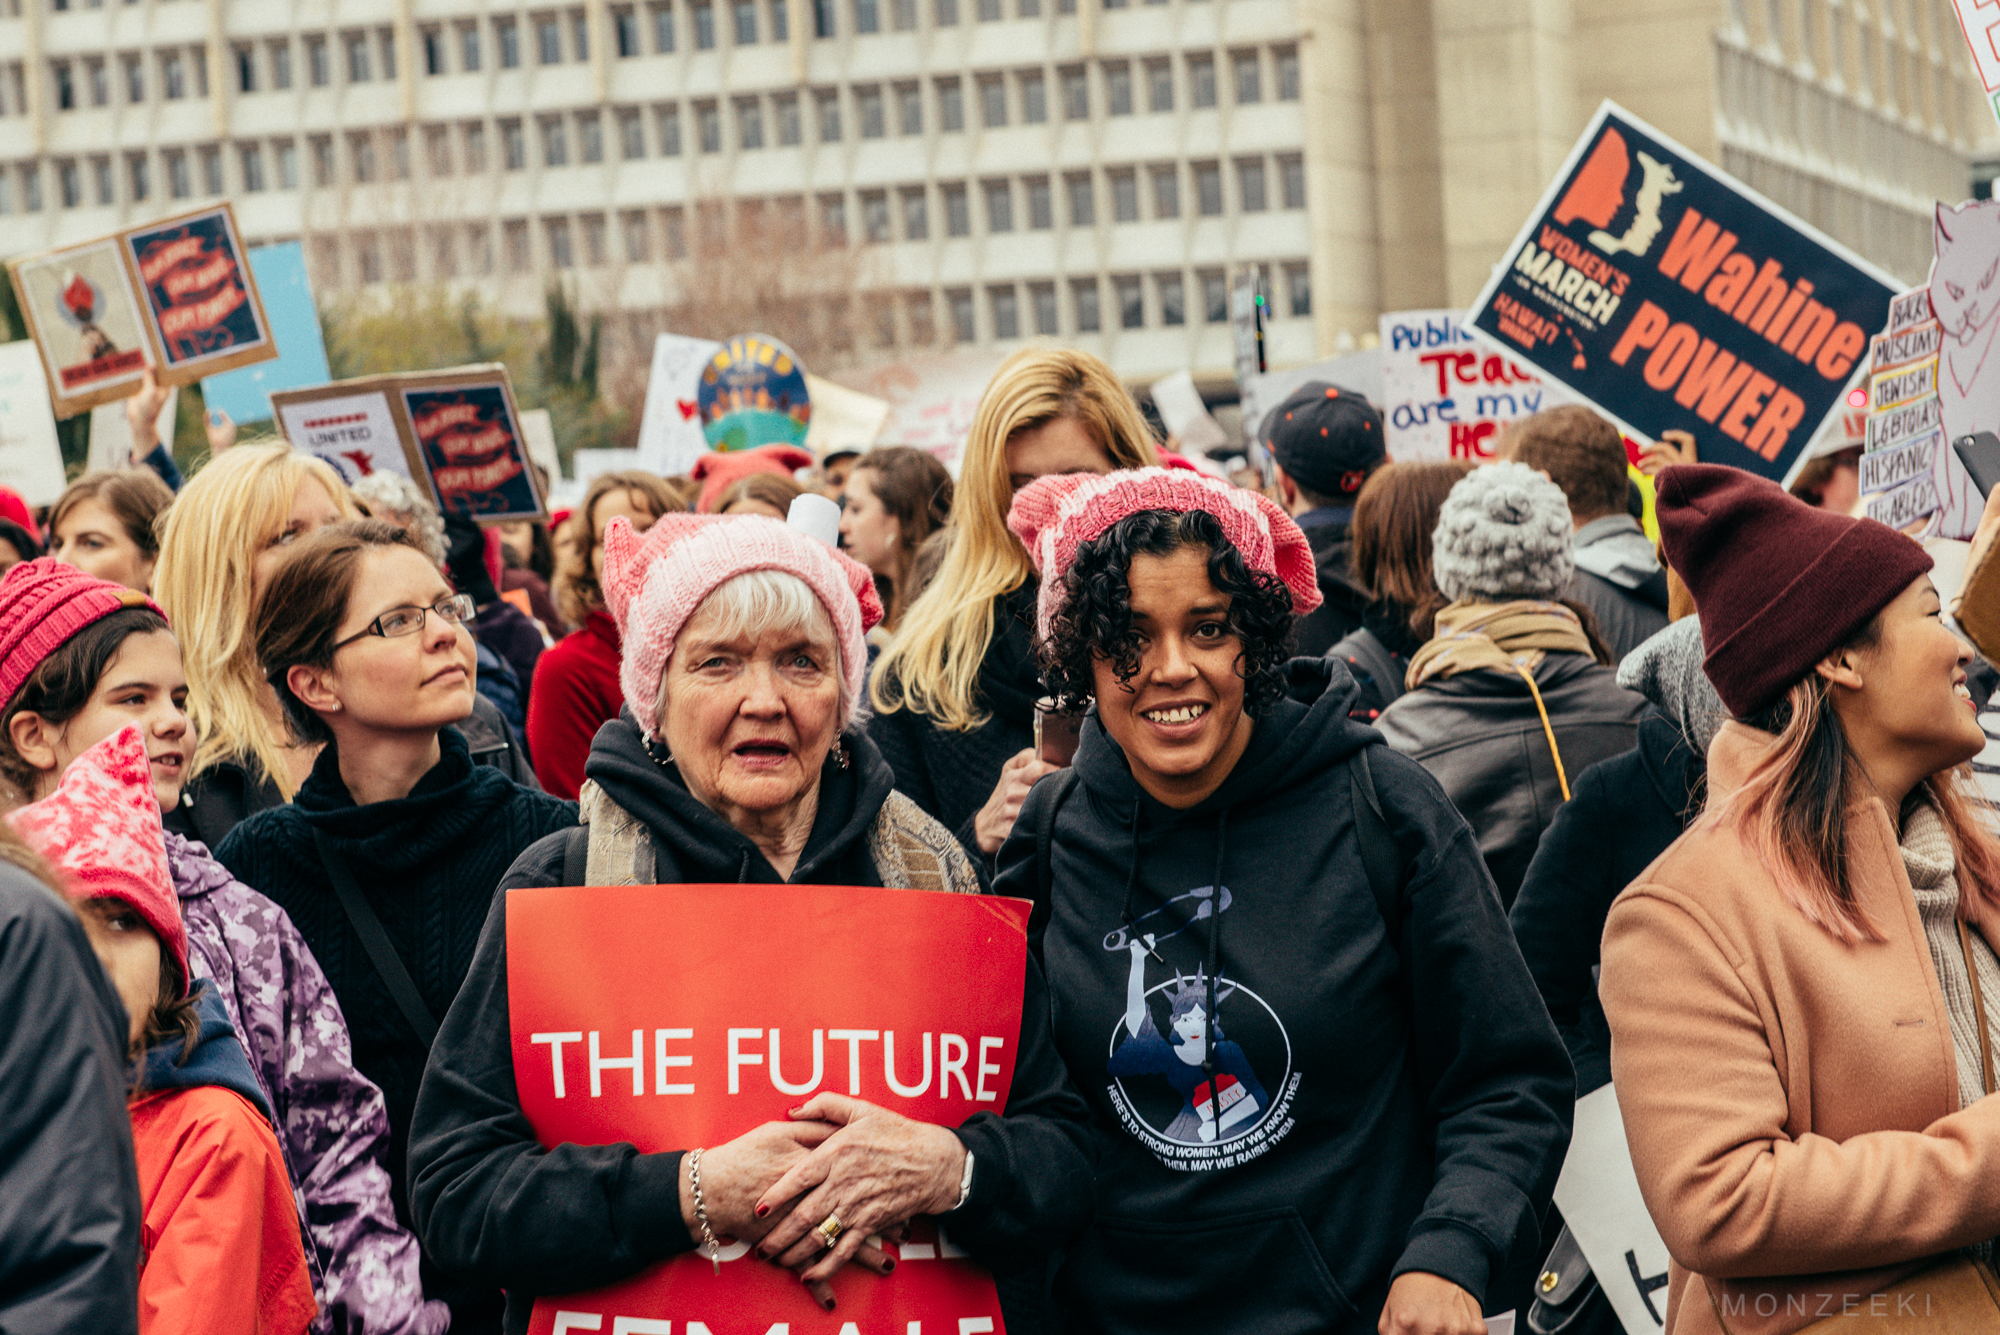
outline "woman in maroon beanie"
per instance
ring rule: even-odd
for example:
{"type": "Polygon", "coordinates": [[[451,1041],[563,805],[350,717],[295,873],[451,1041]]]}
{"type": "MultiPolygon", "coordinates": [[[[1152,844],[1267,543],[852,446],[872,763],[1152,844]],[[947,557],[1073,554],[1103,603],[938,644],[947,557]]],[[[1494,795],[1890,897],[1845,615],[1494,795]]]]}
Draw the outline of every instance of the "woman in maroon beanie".
{"type": "Polygon", "coordinates": [[[1600,994],[1612,1033],[1612,1071],[1640,1185],[1672,1258],[1664,1335],[1716,1335],[1753,1314],[1830,1312],[1905,1280],[1949,1308],[1941,1277],[1913,1273],[2000,1235],[2000,1100],[1991,1099],[2000,987],[2000,846],[1982,822],[1967,763],[1985,744],[1965,682],[1972,651],[1943,622],[1926,552],[1887,526],[1808,508],[1772,483],[1729,468],[1688,464],[1660,474],[1659,511],[1666,556],[1695,597],[1707,647],[1705,669],[1732,716],[1710,748],[1707,812],[1614,903],[1604,934],[1600,994]]]}

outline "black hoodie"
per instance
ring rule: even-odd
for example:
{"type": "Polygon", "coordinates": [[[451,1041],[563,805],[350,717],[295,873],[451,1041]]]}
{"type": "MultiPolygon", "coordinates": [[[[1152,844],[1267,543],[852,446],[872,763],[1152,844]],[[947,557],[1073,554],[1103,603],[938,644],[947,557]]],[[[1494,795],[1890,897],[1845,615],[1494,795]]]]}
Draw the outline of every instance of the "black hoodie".
{"type": "MultiPolygon", "coordinates": [[[[1536,1259],[1544,1211],[1567,1144],[1573,1086],[1568,1060],[1526,970],[1470,830],[1423,768],[1380,745],[1380,734],[1348,718],[1354,682],[1336,661],[1294,660],[1289,695],[1258,720],[1247,751],[1220,788],[1197,806],[1176,812],[1146,795],[1094,715],[1086,722],[1073,787],[1056,815],[1052,843],[1053,907],[1042,945],[1054,999],[1055,1040],[1092,1109],[1101,1145],[1097,1221],[1069,1256],[1058,1290],[1084,1329],[1123,1332],[1239,1330],[1373,1332],[1392,1277],[1414,1269],[1444,1276],[1480,1297],[1505,1268],[1536,1259]],[[1392,945],[1357,850],[1347,759],[1363,745],[1404,876],[1402,945],[1392,945]],[[1212,1100],[1196,1048],[1213,974],[1220,1020],[1212,1100]],[[1127,1018],[1134,938],[1151,935],[1159,959],[1140,955],[1146,997],[1137,1033],[1127,1018]],[[1224,1128],[1210,1136],[1214,1103],[1224,1128]],[[1221,910],[1208,912],[1219,880],[1221,910]]],[[[1000,856],[999,893],[1027,895],[1037,878],[1035,829],[1055,785],[1038,783],[1000,856]]]]}
{"type": "MultiPolygon", "coordinates": [[[[563,884],[565,833],[527,848],[500,883],[468,976],[439,1033],[418,1099],[410,1146],[413,1205],[420,1237],[447,1265],[508,1287],[507,1331],[525,1332],[533,1295],[599,1288],[694,1246],[679,1213],[680,1152],[641,1154],[630,1144],[541,1148],[518,1104],[513,1071],[506,970],[505,889],[563,884]]],[[[979,1113],[955,1131],[976,1158],[971,1198],[952,1218],[952,1239],[998,1272],[1032,1266],[1077,1233],[1090,1214],[1092,1149],[1083,1101],[1069,1085],[1048,1028],[1048,995],[1039,969],[1031,959],[1026,974],[1020,1051],[1004,1114],[979,1113]]],[[[598,730],[585,774],[652,831],[659,883],[783,883],[757,846],[690,795],[677,773],[653,761],[627,711],[598,730]]],[[[866,840],[893,777],[867,738],[849,736],[847,768],[830,756],[822,772],[817,816],[791,880],[794,884],[880,885],[866,840]]]]}

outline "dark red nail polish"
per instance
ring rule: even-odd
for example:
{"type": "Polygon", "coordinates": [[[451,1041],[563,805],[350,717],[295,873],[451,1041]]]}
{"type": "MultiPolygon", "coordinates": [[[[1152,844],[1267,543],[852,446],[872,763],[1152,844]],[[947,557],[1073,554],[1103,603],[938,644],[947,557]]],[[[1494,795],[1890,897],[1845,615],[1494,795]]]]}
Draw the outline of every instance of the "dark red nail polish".
{"type": "Polygon", "coordinates": [[[770,1206],[760,1204],[755,1209],[755,1215],[760,1219],[769,1215],[770,1206]]]}
{"type": "Polygon", "coordinates": [[[893,1259],[885,1259],[882,1269],[882,1273],[886,1275],[890,1273],[895,1269],[896,1263],[893,1259]]]}

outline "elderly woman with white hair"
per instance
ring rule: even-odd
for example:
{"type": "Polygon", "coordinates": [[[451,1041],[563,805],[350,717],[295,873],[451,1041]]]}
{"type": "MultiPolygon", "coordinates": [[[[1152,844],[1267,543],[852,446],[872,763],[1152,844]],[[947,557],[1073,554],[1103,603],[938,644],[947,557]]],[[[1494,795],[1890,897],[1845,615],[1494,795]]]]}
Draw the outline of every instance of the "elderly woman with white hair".
{"type": "MultiPolygon", "coordinates": [[[[506,893],[496,895],[470,974],[440,1032],[418,1101],[410,1158],[418,1230],[446,1266],[507,1285],[507,1330],[526,1330],[532,1296],[601,1288],[716,1237],[758,1245],[758,1254],[796,1271],[825,1310],[835,1305],[828,1279],[851,1259],[886,1275],[896,1261],[863,1240],[922,1216],[948,1215],[952,1241],[997,1272],[1030,1275],[1089,1222],[1092,1194],[1086,1107],[1067,1082],[1050,1034],[1048,993],[1032,957],[1026,968],[1016,1071],[1004,1107],[952,1129],[916,1121],[860,1099],[820,1093],[798,1121],[771,1122],[699,1152],[642,1153],[631,1144],[543,1148],[521,1107],[510,1037],[506,893]],[[834,1241],[814,1226],[836,1213],[845,1230],[834,1241]]],[[[767,518],[665,515],[641,537],[619,518],[606,531],[603,590],[621,636],[622,712],[597,733],[584,770],[583,827],[530,846],[505,876],[501,888],[742,883],[879,886],[979,894],[979,873],[950,833],[894,788],[891,770],[853,721],[866,665],[864,634],[882,615],[868,571],[826,544],[767,518]]],[[[1009,1298],[1041,1285],[1001,1283],[1009,1329],[1032,1329],[1038,1317],[1009,1298]]]]}

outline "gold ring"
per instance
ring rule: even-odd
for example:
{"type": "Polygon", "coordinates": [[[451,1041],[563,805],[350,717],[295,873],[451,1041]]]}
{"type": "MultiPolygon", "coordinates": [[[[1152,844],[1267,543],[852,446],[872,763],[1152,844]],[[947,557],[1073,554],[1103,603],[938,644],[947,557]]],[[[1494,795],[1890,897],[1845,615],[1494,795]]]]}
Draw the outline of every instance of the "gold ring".
{"type": "Polygon", "coordinates": [[[832,1249],[845,1230],[845,1226],[836,1213],[831,1213],[814,1231],[822,1241],[826,1249],[832,1249]]]}

